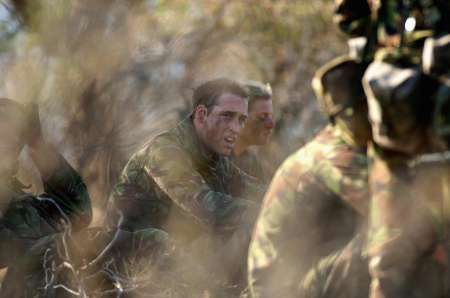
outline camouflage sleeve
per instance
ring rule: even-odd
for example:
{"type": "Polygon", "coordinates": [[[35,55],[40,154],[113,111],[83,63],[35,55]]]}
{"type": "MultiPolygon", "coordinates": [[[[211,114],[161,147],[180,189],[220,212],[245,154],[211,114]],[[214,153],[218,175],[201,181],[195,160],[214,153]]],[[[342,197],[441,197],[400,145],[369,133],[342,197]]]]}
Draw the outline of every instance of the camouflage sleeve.
{"type": "MultiPolygon", "coordinates": [[[[168,144],[161,140],[157,140],[150,146],[146,152],[135,158],[132,164],[128,165],[126,171],[123,176],[122,183],[119,187],[119,191],[116,195],[126,195],[127,189],[131,186],[139,188],[141,195],[145,196],[151,188],[156,188],[151,184],[154,183],[159,187],[157,191],[162,190],[172,201],[175,204],[200,223],[206,226],[222,229],[233,228],[247,220],[244,213],[255,204],[248,200],[234,197],[211,189],[200,173],[195,170],[190,158],[182,149],[174,145],[168,144]]],[[[156,204],[160,200],[155,200],[156,204]]]]}
{"type": "Polygon", "coordinates": [[[33,200],[32,204],[49,223],[55,226],[60,222],[62,217],[66,217],[70,222],[74,231],[86,227],[90,224],[92,217],[92,210],[90,197],[86,186],[80,176],[61,155],[55,152],[60,160],[59,166],[48,178],[43,181],[45,193],[39,196],[38,200],[33,200]]]}
{"type": "Polygon", "coordinates": [[[0,241],[3,247],[16,248],[14,249],[1,249],[2,252],[9,254],[22,253],[39,239],[64,230],[69,224],[73,231],[85,227],[90,223],[91,217],[91,209],[89,197],[85,186],[76,172],[67,164],[67,168],[62,168],[44,183],[45,187],[46,193],[38,197],[30,196],[24,197],[12,202],[8,207],[0,221],[0,241]]]}
{"type": "Polygon", "coordinates": [[[61,158],[60,166],[49,178],[44,181],[44,185],[45,193],[39,197],[27,196],[12,201],[8,207],[0,220],[0,268],[15,263],[29,253],[30,249],[38,243],[47,243],[55,234],[64,230],[69,224],[73,231],[85,227],[90,223],[91,217],[91,207],[89,198],[86,187],[77,173],[59,154],[56,158],[61,158]]]}
{"type": "Polygon", "coordinates": [[[368,180],[367,159],[364,153],[359,153],[347,150],[335,150],[326,157],[318,162],[314,168],[314,174],[326,188],[342,199],[355,210],[366,218],[368,214],[370,199],[368,188],[368,180]]]}
{"type": "Polygon", "coordinates": [[[61,158],[60,166],[49,178],[44,181],[44,193],[38,197],[31,196],[26,196],[15,200],[11,202],[1,220],[0,227],[1,238],[11,242],[32,241],[51,234],[63,231],[69,224],[73,232],[89,225],[92,215],[90,199],[86,187],[78,174],[67,162],[63,157],[58,154],[57,158],[61,158]]]}
{"type": "Polygon", "coordinates": [[[54,234],[58,232],[57,227],[47,220],[49,219],[43,217],[39,209],[33,204],[36,199],[35,197],[29,197],[19,201],[15,201],[11,203],[0,221],[0,267],[4,267],[16,263],[23,258],[38,241],[45,241],[44,238],[50,239],[54,234]]]}
{"type": "Polygon", "coordinates": [[[302,220],[308,218],[308,211],[313,204],[317,190],[316,185],[306,176],[300,172],[302,170],[291,156],[277,172],[271,183],[264,199],[263,206],[255,227],[252,241],[250,245],[248,259],[248,281],[252,297],[288,297],[295,296],[296,281],[300,281],[301,275],[309,265],[303,257],[307,255],[307,241],[300,241],[304,239],[312,239],[307,225],[303,224],[302,220]]]}
{"type": "Polygon", "coordinates": [[[245,199],[233,197],[230,195],[212,190],[208,184],[199,173],[195,171],[190,159],[183,151],[178,148],[170,147],[161,147],[149,153],[148,161],[144,167],[146,172],[150,174],[161,189],[170,197],[173,202],[203,225],[210,226],[221,229],[233,228],[242,223],[244,214],[250,206],[255,205],[250,201],[245,199]]]}
{"type": "Polygon", "coordinates": [[[145,170],[145,166],[139,152],[131,157],[124,168],[118,181],[113,190],[107,206],[107,214],[106,218],[108,227],[113,228],[117,226],[121,216],[123,216],[121,226],[122,229],[133,231],[156,226],[168,215],[169,207],[161,200],[155,197],[157,189],[152,181],[152,179],[145,170]]]}
{"type": "Polygon", "coordinates": [[[434,188],[436,182],[442,177],[442,173],[433,169],[420,174],[416,179],[412,176],[404,159],[381,156],[377,153],[372,152],[374,161],[370,171],[370,184],[372,191],[372,198],[369,241],[368,243],[369,267],[372,279],[370,298],[388,297],[411,297],[411,291],[419,280],[411,280],[419,267],[420,261],[427,252],[431,252],[439,237],[439,217],[442,212],[440,201],[441,197],[434,188]],[[434,203],[436,208],[430,208],[429,202],[434,203]],[[417,187],[421,185],[425,188],[421,191],[417,187]]]}

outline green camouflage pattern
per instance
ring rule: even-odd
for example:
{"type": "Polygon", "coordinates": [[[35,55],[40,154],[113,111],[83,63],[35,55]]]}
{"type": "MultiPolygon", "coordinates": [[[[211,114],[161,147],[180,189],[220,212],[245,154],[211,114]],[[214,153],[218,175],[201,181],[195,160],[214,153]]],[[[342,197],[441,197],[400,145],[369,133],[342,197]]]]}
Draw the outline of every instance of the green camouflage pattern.
{"type": "Polygon", "coordinates": [[[114,189],[108,208],[108,226],[113,227],[118,225],[119,214],[123,214],[123,220],[119,228],[132,232],[144,229],[152,229],[167,232],[170,238],[176,244],[176,248],[210,273],[210,282],[203,281],[203,286],[216,288],[219,284],[240,284],[239,288],[243,287],[244,262],[246,255],[250,236],[264,190],[256,180],[233,165],[228,157],[211,154],[197,138],[191,119],[187,118],[173,129],[154,138],[130,159],[124,169],[119,182],[114,189]]]}
{"type": "Polygon", "coordinates": [[[411,158],[394,152],[387,152],[374,147],[369,151],[373,161],[371,168],[369,181],[372,191],[371,221],[367,252],[370,259],[369,265],[372,278],[371,293],[371,298],[386,297],[442,297],[448,286],[448,277],[444,272],[448,265],[447,245],[449,216],[448,209],[448,166],[443,163],[428,164],[411,167],[411,158]]]}
{"type": "Polygon", "coordinates": [[[8,269],[0,294],[3,297],[34,297],[36,284],[35,278],[42,278],[42,254],[53,242],[56,235],[69,229],[72,233],[88,226],[92,217],[91,203],[86,187],[78,173],[65,161],[63,157],[58,155],[54,157],[61,160],[61,165],[44,183],[44,193],[38,196],[31,195],[11,184],[3,186],[2,193],[9,193],[11,201],[0,220],[0,265],[8,269]]]}
{"type": "Polygon", "coordinates": [[[318,134],[315,139],[288,158],[279,169],[271,183],[264,199],[263,207],[256,224],[248,256],[249,284],[253,297],[296,297],[300,283],[311,267],[315,266],[322,258],[335,253],[346,245],[354,236],[368,211],[369,197],[367,186],[367,162],[365,149],[352,146],[346,142],[339,127],[329,125],[318,134]]]}
{"type": "Polygon", "coordinates": [[[321,259],[316,266],[312,267],[300,284],[298,297],[317,298],[352,298],[367,297],[369,289],[370,277],[368,270],[367,256],[363,252],[365,241],[364,232],[355,236],[349,244],[335,253],[321,259]]]}
{"type": "Polygon", "coordinates": [[[371,191],[370,226],[367,248],[371,278],[370,298],[406,297],[443,297],[448,294],[447,275],[443,273],[447,267],[445,252],[447,243],[445,243],[447,218],[442,212],[445,195],[438,183],[445,176],[440,169],[443,165],[436,164],[428,168],[410,166],[411,162],[424,153],[442,150],[442,142],[430,133],[434,126],[444,127],[436,116],[442,111],[432,109],[445,109],[445,92],[433,98],[439,88],[439,83],[436,76],[427,71],[428,58],[423,51],[427,38],[442,36],[450,31],[448,15],[450,6],[448,1],[434,0],[397,1],[389,0],[378,0],[373,8],[373,22],[376,29],[371,35],[376,35],[375,62],[369,69],[375,74],[382,76],[383,86],[376,92],[365,87],[369,100],[369,110],[374,138],[374,143],[370,151],[371,161],[369,172],[369,183],[371,191]],[[416,71],[421,78],[415,82],[410,81],[409,86],[418,90],[408,94],[406,89],[407,83],[400,84],[401,78],[400,71],[408,72],[416,71]],[[398,69],[399,73],[382,73],[381,69],[375,69],[382,63],[398,69]],[[407,95],[402,99],[400,95],[407,95]]]}
{"type": "Polygon", "coordinates": [[[132,156],[123,171],[118,184],[114,188],[109,207],[109,225],[114,226],[117,222],[115,214],[118,210],[123,213],[124,218],[121,228],[132,231],[150,227],[163,229],[176,239],[192,240],[203,234],[204,231],[217,232],[233,231],[239,226],[249,224],[252,220],[249,216],[250,210],[257,209],[256,201],[263,191],[257,183],[255,179],[247,175],[233,165],[227,157],[210,154],[197,138],[191,121],[189,117],[172,130],[158,136],[152,140],[141,150],[132,156]]]}

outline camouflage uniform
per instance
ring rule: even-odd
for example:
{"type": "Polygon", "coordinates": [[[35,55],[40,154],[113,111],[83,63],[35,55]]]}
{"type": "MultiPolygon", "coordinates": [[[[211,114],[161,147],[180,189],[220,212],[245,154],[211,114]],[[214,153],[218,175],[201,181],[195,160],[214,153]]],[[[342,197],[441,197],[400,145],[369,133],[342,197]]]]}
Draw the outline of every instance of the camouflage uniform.
{"type": "Polygon", "coordinates": [[[113,192],[108,211],[110,227],[116,225],[119,211],[123,213],[124,219],[120,228],[130,231],[136,231],[147,228],[160,229],[166,231],[178,246],[191,252],[191,258],[208,262],[221,261],[220,270],[237,270],[233,267],[240,267],[249,241],[250,233],[258,208],[254,201],[258,201],[263,191],[254,179],[233,166],[227,157],[212,154],[200,142],[195,133],[192,122],[189,117],[171,130],[156,137],[129,160],[113,192]]]}
{"type": "Polygon", "coordinates": [[[284,297],[297,296],[297,289],[304,274],[322,258],[345,246],[353,237],[368,208],[367,177],[367,162],[364,148],[356,148],[350,145],[344,139],[341,131],[338,127],[326,126],[315,139],[287,159],[277,172],[266,195],[262,212],[257,222],[249,254],[249,279],[253,297],[284,297]]]}
{"type": "Polygon", "coordinates": [[[242,217],[246,211],[256,204],[252,201],[257,199],[249,194],[257,194],[261,191],[253,179],[232,165],[227,157],[210,154],[199,142],[195,134],[192,122],[188,119],[179,124],[176,128],[157,137],[131,158],[127,164],[113,192],[111,208],[124,212],[124,221],[121,228],[132,230],[149,227],[162,228],[176,238],[181,237],[191,240],[197,238],[204,229],[211,231],[230,231],[243,224],[247,220],[242,217]],[[191,223],[187,227],[184,223],[191,223]]]}
{"type": "MultiPolygon", "coordinates": [[[[270,178],[268,172],[267,174],[267,169],[264,168],[255,151],[251,149],[247,149],[237,156],[233,153],[231,157],[231,161],[240,169],[251,176],[257,178],[260,183],[267,184],[270,182],[270,178]]],[[[272,90],[270,84],[263,84],[259,82],[255,81],[243,81],[242,83],[246,88],[249,95],[249,113],[252,108],[252,103],[259,100],[264,100],[272,98],[272,90]]],[[[262,122],[267,121],[265,118],[262,122]]],[[[271,117],[269,121],[272,121],[271,117]]],[[[254,129],[253,127],[250,128],[254,129]]]]}
{"type": "Polygon", "coordinates": [[[372,161],[369,172],[369,183],[372,194],[370,213],[370,232],[367,251],[370,258],[370,271],[372,278],[370,297],[441,297],[445,291],[445,283],[442,279],[445,266],[440,247],[446,219],[442,211],[442,191],[433,191],[431,186],[440,181],[432,172],[443,174],[442,165],[411,167],[417,157],[423,153],[442,150],[442,146],[430,134],[432,121],[436,114],[433,110],[436,100],[434,95],[439,88],[439,78],[426,70],[423,49],[425,41],[450,33],[449,20],[446,16],[450,13],[450,5],[448,1],[435,0],[429,1],[399,1],[389,0],[361,1],[345,0],[340,3],[341,7],[348,7],[352,5],[355,11],[337,11],[350,23],[364,25],[357,35],[367,38],[363,59],[374,59],[364,76],[363,83],[368,98],[369,114],[372,126],[373,140],[370,151],[372,161]],[[367,8],[370,8],[370,22],[366,22],[368,14],[367,8]],[[361,5],[358,11],[354,3],[361,5]]]}
{"type": "Polygon", "coordinates": [[[45,286],[42,269],[42,257],[44,250],[51,246],[58,234],[66,230],[68,226],[75,232],[89,225],[92,216],[91,211],[90,199],[86,187],[81,178],[73,168],[66,162],[62,156],[56,155],[54,159],[60,159],[61,166],[44,182],[44,193],[38,196],[31,195],[23,191],[20,183],[14,179],[10,183],[2,184],[2,193],[7,195],[10,202],[0,220],[0,263],[2,267],[9,267],[3,282],[0,297],[36,297],[38,290],[36,285],[45,286]]]}
{"type": "Polygon", "coordinates": [[[366,116],[362,113],[367,109],[365,97],[359,80],[366,66],[348,57],[340,57],[328,63],[317,71],[312,84],[315,91],[321,108],[328,116],[331,123],[319,133],[316,138],[287,159],[277,172],[264,199],[264,204],[255,228],[248,261],[249,271],[249,284],[253,297],[352,297],[360,293],[359,288],[368,288],[367,264],[361,254],[365,234],[364,229],[369,202],[367,179],[366,143],[370,136],[370,128],[366,116]],[[354,283],[359,284],[355,294],[348,291],[354,283]],[[358,279],[348,275],[353,272],[358,272],[358,279]]]}

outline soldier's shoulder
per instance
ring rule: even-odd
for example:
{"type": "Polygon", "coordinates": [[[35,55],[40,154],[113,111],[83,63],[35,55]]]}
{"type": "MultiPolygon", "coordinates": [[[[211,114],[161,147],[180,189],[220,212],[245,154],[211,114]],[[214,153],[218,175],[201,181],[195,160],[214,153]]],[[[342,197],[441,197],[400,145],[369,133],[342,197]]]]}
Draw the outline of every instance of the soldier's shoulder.
{"type": "Polygon", "coordinates": [[[287,173],[290,175],[300,176],[303,173],[309,172],[315,165],[317,161],[316,157],[321,145],[317,143],[316,139],[313,139],[288,157],[283,163],[278,171],[287,173]]]}
{"type": "Polygon", "coordinates": [[[316,171],[316,170],[322,163],[327,161],[334,150],[333,148],[336,142],[332,129],[328,126],[323,129],[310,141],[287,158],[280,167],[278,172],[282,173],[283,175],[294,176],[298,178],[307,175],[313,175],[316,171]]]}
{"type": "Polygon", "coordinates": [[[333,129],[331,126],[327,126],[319,131],[314,138],[307,143],[294,153],[290,158],[294,161],[301,163],[305,163],[310,164],[311,161],[319,160],[326,157],[327,152],[335,145],[337,141],[336,137],[333,133],[333,129]]]}
{"type": "Polygon", "coordinates": [[[152,152],[161,149],[168,147],[179,147],[178,140],[176,136],[176,132],[172,129],[158,134],[150,139],[135,153],[134,157],[139,158],[143,156],[146,156],[152,152]]]}
{"type": "Polygon", "coordinates": [[[320,160],[325,161],[333,159],[341,154],[351,154],[355,151],[353,147],[346,142],[341,131],[335,126],[329,125],[323,129],[309,145],[313,149],[310,149],[316,157],[320,160]]]}

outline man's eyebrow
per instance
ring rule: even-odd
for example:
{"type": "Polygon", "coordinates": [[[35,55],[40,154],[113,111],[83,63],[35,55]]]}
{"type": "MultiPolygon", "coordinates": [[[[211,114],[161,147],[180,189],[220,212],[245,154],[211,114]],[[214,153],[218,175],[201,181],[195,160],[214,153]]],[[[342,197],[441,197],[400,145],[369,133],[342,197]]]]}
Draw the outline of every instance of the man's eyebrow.
{"type": "Polygon", "coordinates": [[[223,110],[219,113],[228,113],[239,114],[240,112],[239,111],[227,110],[223,110]]]}

